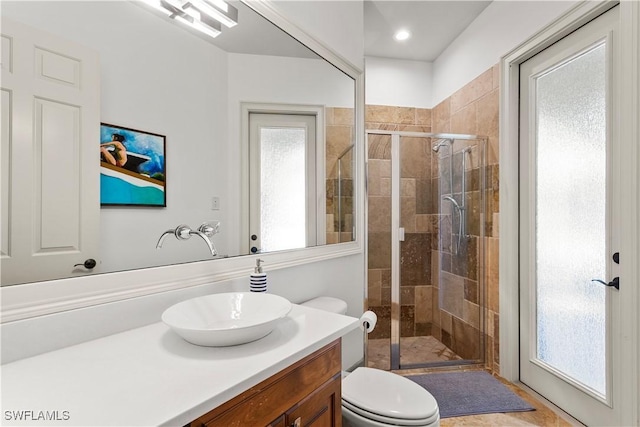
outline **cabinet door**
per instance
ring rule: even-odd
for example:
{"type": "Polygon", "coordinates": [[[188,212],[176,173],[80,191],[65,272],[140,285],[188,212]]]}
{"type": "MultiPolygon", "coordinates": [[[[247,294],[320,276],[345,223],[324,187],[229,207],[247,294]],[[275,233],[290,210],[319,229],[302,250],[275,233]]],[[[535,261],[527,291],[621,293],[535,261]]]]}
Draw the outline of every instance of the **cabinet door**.
{"type": "Polygon", "coordinates": [[[194,427],[198,426],[215,427],[252,427],[276,425],[280,426],[281,415],[285,414],[286,425],[290,426],[299,416],[304,421],[304,425],[325,426],[341,425],[336,423],[313,423],[315,418],[324,419],[327,409],[332,414],[338,413],[337,419],[340,419],[340,384],[341,350],[340,340],[337,340],[248,390],[201,417],[190,425],[194,427]]]}
{"type": "Polygon", "coordinates": [[[275,420],[270,423],[267,427],[285,427],[287,426],[286,421],[286,416],[283,414],[275,420]]]}
{"type": "Polygon", "coordinates": [[[341,376],[340,374],[308,396],[287,412],[287,426],[294,427],[339,427],[342,425],[341,418],[341,376]]]}

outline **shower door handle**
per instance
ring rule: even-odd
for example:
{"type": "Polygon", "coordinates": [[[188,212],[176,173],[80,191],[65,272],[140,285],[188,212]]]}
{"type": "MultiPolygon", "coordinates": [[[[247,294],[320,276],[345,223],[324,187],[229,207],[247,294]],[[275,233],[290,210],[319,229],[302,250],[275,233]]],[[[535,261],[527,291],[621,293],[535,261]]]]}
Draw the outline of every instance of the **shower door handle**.
{"type": "Polygon", "coordinates": [[[405,241],[405,228],[403,227],[399,227],[398,232],[398,238],[401,242],[405,241]]]}

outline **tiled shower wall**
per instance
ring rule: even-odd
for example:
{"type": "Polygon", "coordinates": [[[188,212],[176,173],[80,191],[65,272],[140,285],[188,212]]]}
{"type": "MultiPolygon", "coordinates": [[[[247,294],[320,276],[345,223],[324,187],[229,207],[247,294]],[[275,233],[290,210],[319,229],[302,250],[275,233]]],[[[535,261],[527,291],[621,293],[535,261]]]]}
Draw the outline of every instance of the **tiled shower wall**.
{"type": "Polygon", "coordinates": [[[353,150],[342,158],[341,192],[338,191],[338,158],[354,141],[354,110],[349,108],[325,107],[326,167],[326,244],[353,241],[353,150]],[[341,209],[342,217],[340,222],[338,217],[339,211],[339,193],[341,198],[342,205],[341,209]]]}
{"type": "MultiPolygon", "coordinates": [[[[485,180],[485,198],[486,208],[485,221],[484,264],[479,266],[477,274],[482,274],[484,266],[486,299],[485,303],[486,335],[485,359],[487,366],[495,372],[499,372],[499,334],[498,325],[499,317],[498,284],[498,248],[499,182],[498,178],[499,152],[499,66],[495,65],[439,104],[432,110],[433,124],[433,132],[446,132],[487,136],[485,180]]],[[[478,337],[477,326],[465,320],[464,306],[467,312],[477,305],[476,292],[472,287],[464,286],[463,318],[454,315],[440,308],[439,317],[434,311],[434,336],[440,330],[444,342],[448,334],[454,351],[458,352],[455,342],[465,342],[473,347],[477,344],[467,341],[478,337]]],[[[446,271],[448,266],[442,264],[442,269],[446,271]]],[[[472,224],[475,220],[470,217],[468,222],[472,224]]]]}
{"type": "MultiPolygon", "coordinates": [[[[485,232],[485,253],[480,252],[479,220],[478,201],[480,197],[478,184],[479,170],[473,166],[467,176],[467,202],[469,206],[469,233],[473,235],[458,256],[451,255],[451,243],[445,243],[439,254],[437,234],[441,226],[445,235],[451,235],[451,217],[445,221],[437,216],[438,190],[443,183],[438,180],[438,156],[431,152],[432,140],[425,138],[403,138],[401,144],[408,148],[402,154],[402,163],[409,159],[414,163],[419,156],[425,163],[416,168],[403,168],[401,184],[402,225],[408,232],[401,249],[401,269],[407,267],[413,270],[401,272],[401,336],[434,335],[463,358],[478,358],[481,341],[480,308],[484,306],[486,351],[485,358],[488,367],[497,371],[499,367],[498,336],[498,103],[499,68],[495,65],[431,110],[425,109],[367,105],[366,110],[366,129],[375,129],[476,134],[490,137],[486,146],[485,232]],[[478,277],[486,274],[485,293],[480,288],[478,277]],[[484,264],[478,264],[484,254],[484,264]]],[[[369,137],[368,198],[369,202],[368,247],[368,307],[379,316],[379,325],[369,338],[388,338],[390,331],[390,245],[390,183],[391,177],[390,136],[369,137]]],[[[461,154],[454,157],[454,182],[461,183],[461,154]]],[[[440,158],[441,166],[447,159],[440,158]]]]}

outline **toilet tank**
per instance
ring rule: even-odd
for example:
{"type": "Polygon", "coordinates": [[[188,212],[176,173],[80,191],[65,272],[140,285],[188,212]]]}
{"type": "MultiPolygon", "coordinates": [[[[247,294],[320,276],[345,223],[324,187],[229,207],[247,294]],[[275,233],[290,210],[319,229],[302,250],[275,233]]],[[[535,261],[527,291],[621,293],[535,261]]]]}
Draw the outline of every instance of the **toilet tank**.
{"type": "Polygon", "coordinates": [[[347,303],[342,300],[337,298],[321,296],[307,301],[300,304],[300,305],[314,308],[326,311],[344,315],[347,311],[347,303]]]}

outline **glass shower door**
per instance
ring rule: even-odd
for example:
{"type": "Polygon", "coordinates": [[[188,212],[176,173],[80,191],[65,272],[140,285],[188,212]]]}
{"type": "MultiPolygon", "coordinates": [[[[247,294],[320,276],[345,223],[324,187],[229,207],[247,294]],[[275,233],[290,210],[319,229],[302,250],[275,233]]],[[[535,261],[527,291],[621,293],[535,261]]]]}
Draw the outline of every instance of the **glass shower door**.
{"type": "Polygon", "coordinates": [[[429,134],[400,133],[398,145],[398,153],[399,245],[399,259],[397,276],[399,280],[399,369],[466,363],[482,363],[484,359],[483,285],[484,199],[484,140],[471,138],[456,139],[454,134],[444,138],[433,137],[429,134]]]}

